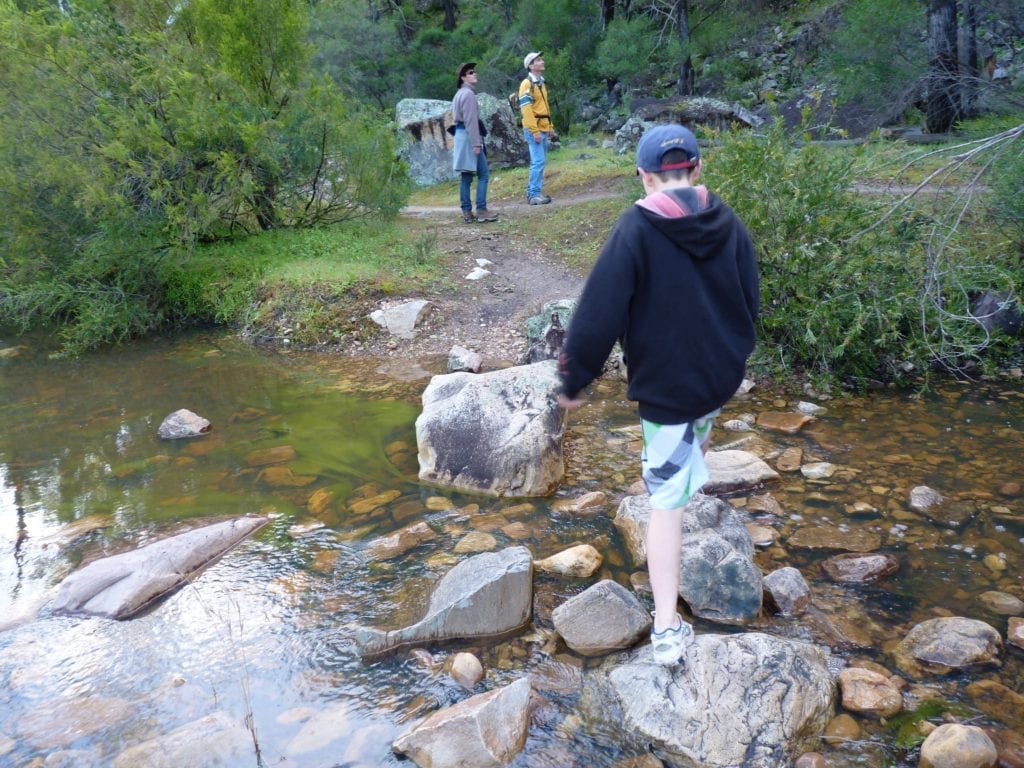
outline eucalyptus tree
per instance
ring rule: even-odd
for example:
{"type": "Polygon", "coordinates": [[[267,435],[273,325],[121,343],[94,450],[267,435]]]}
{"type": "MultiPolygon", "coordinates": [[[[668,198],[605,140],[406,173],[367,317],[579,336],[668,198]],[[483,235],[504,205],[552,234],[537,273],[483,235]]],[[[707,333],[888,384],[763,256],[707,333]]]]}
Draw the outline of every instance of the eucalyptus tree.
{"type": "Polygon", "coordinates": [[[310,77],[306,4],[303,0],[117,0],[75,0],[24,7],[11,0],[0,0],[0,202],[6,213],[0,243],[0,321],[60,317],[95,342],[141,333],[172,319],[162,274],[181,253],[203,241],[280,227],[310,226],[354,217],[397,212],[407,192],[407,181],[384,121],[363,108],[355,109],[328,79],[310,77]]]}
{"type": "Polygon", "coordinates": [[[926,129],[932,133],[942,133],[949,130],[960,115],[960,86],[959,57],[957,41],[958,20],[956,0],[929,0],[927,32],[928,46],[928,62],[926,82],[927,102],[926,129]]]}

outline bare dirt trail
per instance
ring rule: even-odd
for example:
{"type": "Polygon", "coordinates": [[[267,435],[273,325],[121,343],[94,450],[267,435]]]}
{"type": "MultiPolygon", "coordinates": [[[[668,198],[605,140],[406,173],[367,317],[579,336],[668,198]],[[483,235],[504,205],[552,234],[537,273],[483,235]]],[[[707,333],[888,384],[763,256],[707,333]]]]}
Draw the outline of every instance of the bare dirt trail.
{"type": "Polygon", "coordinates": [[[535,240],[523,234],[533,217],[550,215],[559,209],[589,200],[612,197],[618,193],[604,188],[560,198],[544,206],[530,206],[523,202],[492,203],[491,211],[500,215],[497,222],[482,224],[464,224],[458,206],[442,207],[409,206],[401,213],[427,236],[436,237],[435,248],[447,257],[447,274],[439,289],[427,290],[401,300],[425,299],[431,302],[429,316],[423,320],[413,339],[383,338],[369,346],[368,352],[409,359],[446,355],[454,344],[479,352],[488,367],[519,362],[526,351],[525,319],[538,313],[546,302],[578,297],[586,275],[566,266],[551,246],[538,246],[535,240]],[[490,272],[476,281],[467,276],[480,266],[490,272]]]}

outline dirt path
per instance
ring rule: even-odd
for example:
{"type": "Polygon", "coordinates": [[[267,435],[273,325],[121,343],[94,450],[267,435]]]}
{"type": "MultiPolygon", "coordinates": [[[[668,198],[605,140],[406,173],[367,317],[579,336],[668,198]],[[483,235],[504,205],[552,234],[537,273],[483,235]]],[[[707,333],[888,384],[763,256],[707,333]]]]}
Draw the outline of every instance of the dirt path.
{"type": "Polygon", "coordinates": [[[487,366],[518,362],[526,350],[525,321],[549,301],[577,297],[586,276],[566,267],[550,249],[541,247],[520,233],[532,217],[550,215],[561,207],[616,195],[606,188],[555,200],[548,206],[531,206],[516,201],[491,206],[500,219],[493,223],[468,225],[462,222],[459,207],[408,206],[402,213],[412,226],[437,237],[436,249],[447,256],[447,274],[440,289],[400,299],[429,299],[432,309],[412,339],[382,338],[372,343],[366,352],[410,359],[446,354],[456,344],[481,353],[487,366]],[[490,273],[476,281],[466,277],[480,265],[490,273]]]}

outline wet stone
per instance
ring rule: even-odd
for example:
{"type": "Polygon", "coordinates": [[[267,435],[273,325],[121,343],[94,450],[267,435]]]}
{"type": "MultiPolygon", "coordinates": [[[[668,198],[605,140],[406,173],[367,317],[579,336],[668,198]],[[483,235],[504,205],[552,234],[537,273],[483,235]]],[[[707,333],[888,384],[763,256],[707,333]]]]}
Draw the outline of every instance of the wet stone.
{"type": "Polygon", "coordinates": [[[314,475],[296,475],[290,468],[281,466],[270,466],[260,471],[256,480],[274,488],[300,488],[313,484],[318,478],[314,475]]]}
{"type": "Polygon", "coordinates": [[[833,550],[855,552],[871,552],[881,547],[881,538],[879,534],[855,528],[843,529],[828,525],[810,526],[797,529],[788,539],[788,546],[816,550],[833,550]]]}
{"type": "Polygon", "coordinates": [[[494,536],[488,533],[477,531],[472,531],[465,535],[455,546],[453,551],[457,554],[461,554],[485,552],[491,551],[497,548],[497,541],[494,536]]]}
{"type": "Polygon", "coordinates": [[[813,417],[797,412],[789,412],[772,411],[759,414],[756,425],[766,430],[792,434],[799,432],[807,423],[813,421],[813,417]]]}
{"type": "Polygon", "coordinates": [[[1024,615],[1024,601],[1008,593],[991,590],[979,595],[979,600],[990,610],[997,614],[1016,617],[1024,615]]]}
{"type": "Polygon", "coordinates": [[[1007,633],[1007,643],[1024,649],[1024,619],[1014,617],[1009,619],[1007,633]]]}
{"type": "Polygon", "coordinates": [[[857,720],[851,715],[847,713],[841,713],[835,717],[827,724],[822,739],[829,745],[840,745],[860,738],[862,730],[857,720]]]}
{"type": "Polygon", "coordinates": [[[746,510],[751,513],[762,513],[780,516],[785,513],[781,505],[774,497],[769,494],[762,494],[749,497],[745,506],[746,510]]]}
{"type": "Polygon", "coordinates": [[[282,463],[293,460],[297,457],[297,453],[293,447],[289,445],[284,445],[271,448],[254,451],[247,455],[245,459],[246,465],[252,467],[264,466],[274,464],[282,463]]]}
{"type": "Polygon", "coordinates": [[[830,579],[839,583],[866,583],[875,581],[895,573],[899,570],[899,561],[894,555],[875,553],[866,554],[854,553],[845,553],[829,558],[822,562],[821,566],[830,579]]]}
{"type": "Polygon", "coordinates": [[[987,727],[983,729],[992,741],[998,753],[998,768],[1024,768],[1024,736],[1008,729],[987,727]]]}

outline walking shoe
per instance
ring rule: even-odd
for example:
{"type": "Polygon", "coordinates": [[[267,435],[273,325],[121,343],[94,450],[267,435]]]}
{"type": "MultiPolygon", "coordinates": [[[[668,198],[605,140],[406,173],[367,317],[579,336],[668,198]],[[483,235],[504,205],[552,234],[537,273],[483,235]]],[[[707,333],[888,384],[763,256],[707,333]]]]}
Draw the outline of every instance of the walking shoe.
{"type": "Polygon", "coordinates": [[[498,214],[492,214],[485,208],[478,208],[476,214],[476,220],[480,223],[494,222],[498,220],[498,214]]]}
{"type": "Polygon", "coordinates": [[[463,219],[465,223],[470,224],[477,223],[477,219],[472,212],[467,211],[463,213],[463,219]]]}
{"type": "Polygon", "coordinates": [[[691,626],[682,620],[681,616],[677,613],[676,617],[677,625],[661,632],[651,631],[652,654],[655,662],[662,665],[669,666],[676,664],[680,659],[684,650],[693,640],[693,631],[691,626]]]}
{"type": "Polygon", "coordinates": [[[529,205],[541,205],[551,203],[552,199],[548,196],[542,195],[531,197],[527,200],[529,205]]]}

